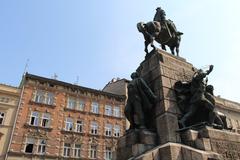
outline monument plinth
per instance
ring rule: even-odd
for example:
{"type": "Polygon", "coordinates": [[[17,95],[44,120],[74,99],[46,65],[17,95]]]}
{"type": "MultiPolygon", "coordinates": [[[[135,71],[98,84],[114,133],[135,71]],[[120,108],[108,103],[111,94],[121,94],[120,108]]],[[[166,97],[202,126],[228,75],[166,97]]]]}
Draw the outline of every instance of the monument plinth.
{"type": "Polygon", "coordinates": [[[151,55],[147,57],[140,65],[137,70],[140,74],[140,75],[147,83],[156,95],[158,97],[157,102],[155,106],[154,118],[155,122],[155,127],[159,138],[158,140],[158,144],[164,144],[168,142],[180,142],[180,137],[176,130],[179,129],[178,122],[178,117],[180,113],[177,103],[174,88],[173,88],[175,83],[180,80],[190,80],[193,74],[192,68],[193,66],[184,59],[179,57],[174,56],[164,51],[160,50],[155,50],[150,53],[151,55]]]}
{"type": "Polygon", "coordinates": [[[156,133],[145,130],[137,130],[137,129],[128,133],[121,137],[118,141],[117,147],[117,151],[115,154],[115,159],[119,160],[123,160],[138,156],[155,147],[156,147],[157,143],[157,137],[156,133]]]}

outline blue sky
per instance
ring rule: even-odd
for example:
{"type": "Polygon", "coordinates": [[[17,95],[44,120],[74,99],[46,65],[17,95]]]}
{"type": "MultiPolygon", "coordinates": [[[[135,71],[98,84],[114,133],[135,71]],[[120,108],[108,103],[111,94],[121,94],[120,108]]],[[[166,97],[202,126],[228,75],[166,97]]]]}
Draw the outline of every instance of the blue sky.
{"type": "Polygon", "coordinates": [[[1,56],[0,71],[0,83],[2,83],[18,86],[24,71],[25,64],[29,58],[27,71],[33,74],[48,77],[52,77],[56,72],[59,80],[74,83],[79,76],[78,84],[83,86],[98,89],[102,89],[108,81],[114,77],[127,78],[138,66],[145,56],[142,35],[136,30],[136,24],[140,21],[152,21],[156,7],[161,6],[166,12],[167,18],[173,20],[180,31],[184,32],[180,48],[180,56],[185,58],[196,67],[201,67],[211,63],[215,65],[214,71],[209,75],[209,82],[215,86],[215,94],[228,99],[240,102],[239,85],[240,79],[239,68],[240,52],[239,43],[240,31],[240,0],[234,0],[229,1],[223,0],[183,0],[179,1],[167,0],[160,1],[150,0],[117,0],[113,1],[107,0],[91,0],[85,1],[73,0],[0,0],[0,52],[1,56]]]}

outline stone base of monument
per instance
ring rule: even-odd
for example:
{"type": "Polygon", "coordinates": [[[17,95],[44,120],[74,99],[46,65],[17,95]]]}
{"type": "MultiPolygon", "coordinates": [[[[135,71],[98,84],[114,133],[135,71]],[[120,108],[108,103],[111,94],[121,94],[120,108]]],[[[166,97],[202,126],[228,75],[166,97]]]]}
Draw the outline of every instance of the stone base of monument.
{"type": "Polygon", "coordinates": [[[132,159],[137,160],[217,160],[221,159],[221,156],[219,154],[209,151],[204,151],[185,145],[176,143],[172,143],[170,142],[163,145],[157,147],[137,157],[133,157],[132,159]]]}
{"type": "Polygon", "coordinates": [[[114,159],[119,160],[123,160],[128,159],[132,157],[135,157],[155,147],[156,145],[157,140],[156,139],[156,133],[146,130],[134,130],[121,137],[118,141],[117,147],[117,151],[114,154],[114,159]]]}
{"type": "Polygon", "coordinates": [[[214,129],[210,127],[205,127],[198,130],[189,130],[185,131],[180,134],[181,136],[182,143],[204,151],[211,151],[220,154],[222,157],[222,159],[240,159],[240,135],[236,133],[233,133],[229,131],[221,130],[214,129]]]}

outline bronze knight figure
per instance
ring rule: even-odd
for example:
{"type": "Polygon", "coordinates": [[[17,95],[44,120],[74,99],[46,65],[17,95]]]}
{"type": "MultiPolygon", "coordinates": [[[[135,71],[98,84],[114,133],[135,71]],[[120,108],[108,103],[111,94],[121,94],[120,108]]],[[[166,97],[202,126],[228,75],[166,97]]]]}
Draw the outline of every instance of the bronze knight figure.
{"type": "Polygon", "coordinates": [[[149,122],[151,118],[149,115],[151,114],[153,105],[156,99],[156,97],[154,94],[143,79],[139,77],[139,73],[135,72],[131,74],[132,81],[128,84],[128,98],[124,113],[125,113],[126,118],[129,120],[130,124],[130,130],[135,129],[148,129],[149,127],[150,122],[149,122]]]}

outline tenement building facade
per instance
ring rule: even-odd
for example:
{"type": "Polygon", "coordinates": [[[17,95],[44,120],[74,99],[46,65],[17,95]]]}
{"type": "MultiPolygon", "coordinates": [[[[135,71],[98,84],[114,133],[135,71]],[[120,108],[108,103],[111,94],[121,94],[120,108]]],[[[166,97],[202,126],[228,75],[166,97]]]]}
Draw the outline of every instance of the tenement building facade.
{"type": "Polygon", "coordinates": [[[16,115],[19,98],[20,94],[20,90],[18,88],[2,84],[0,84],[0,160],[4,160],[4,159],[6,155],[10,140],[16,115]]]}
{"type": "Polygon", "coordinates": [[[125,96],[122,96],[67,83],[53,79],[50,79],[33,75],[27,73],[24,78],[21,85],[23,91],[16,122],[16,126],[14,129],[12,139],[8,153],[7,159],[17,160],[22,159],[88,159],[108,160],[112,159],[112,154],[115,149],[118,137],[122,136],[125,131],[125,119],[123,115],[123,110],[125,102],[125,96]]]}

